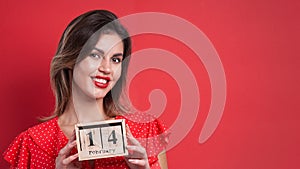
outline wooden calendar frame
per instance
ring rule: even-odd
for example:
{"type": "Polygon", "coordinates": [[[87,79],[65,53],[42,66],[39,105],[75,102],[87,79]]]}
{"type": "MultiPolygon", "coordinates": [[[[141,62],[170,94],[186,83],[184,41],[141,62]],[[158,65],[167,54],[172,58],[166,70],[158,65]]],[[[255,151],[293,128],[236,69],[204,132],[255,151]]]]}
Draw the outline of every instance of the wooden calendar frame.
{"type": "Polygon", "coordinates": [[[77,147],[79,157],[79,161],[111,157],[128,155],[127,147],[127,140],[126,136],[125,119],[119,119],[117,120],[108,120],[99,122],[95,122],[80,124],[76,124],[75,127],[77,147]]]}

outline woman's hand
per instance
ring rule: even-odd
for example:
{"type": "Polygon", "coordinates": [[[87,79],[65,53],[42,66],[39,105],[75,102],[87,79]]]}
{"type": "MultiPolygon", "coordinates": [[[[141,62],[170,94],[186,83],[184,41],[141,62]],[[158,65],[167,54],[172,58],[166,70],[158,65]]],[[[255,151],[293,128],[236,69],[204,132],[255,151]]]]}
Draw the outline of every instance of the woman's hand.
{"type": "Polygon", "coordinates": [[[74,154],[75,155],[70,155],[70,151],[76,146],[76,143],[75,136],[72,136],[72,137],[68,142],[65,147],[64,147],[60,150],[58,155],[56,159],[56,169],[77,169],[80,167],[75,165],[77,164],[71,162],[77,158],[78,158],[78,153],[74,154]]]}
{"type": "Polygon", "coordinates": [[[125,157],[125,159],[128,165],[131,169],[150,169],[150,168],[147,155],[145,148],[141,146],[137,139],[135,139],[130,131],[129,127],[127,125],[126,129],[127,133],[128,147],[127,145],[128,152],[128,156],[125,157]]]}

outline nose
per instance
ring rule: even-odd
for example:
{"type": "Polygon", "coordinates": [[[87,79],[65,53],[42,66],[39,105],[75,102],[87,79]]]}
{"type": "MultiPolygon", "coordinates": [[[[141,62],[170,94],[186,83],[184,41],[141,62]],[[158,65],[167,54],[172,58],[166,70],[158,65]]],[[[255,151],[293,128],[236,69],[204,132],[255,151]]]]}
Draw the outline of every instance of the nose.
{"type": "Polygon", "coordinates": [[[105,57],[101,62],[98,68],[98,70],[104,74],[107,74],[111,73],[111,64],[109,59],[105,57]]]}

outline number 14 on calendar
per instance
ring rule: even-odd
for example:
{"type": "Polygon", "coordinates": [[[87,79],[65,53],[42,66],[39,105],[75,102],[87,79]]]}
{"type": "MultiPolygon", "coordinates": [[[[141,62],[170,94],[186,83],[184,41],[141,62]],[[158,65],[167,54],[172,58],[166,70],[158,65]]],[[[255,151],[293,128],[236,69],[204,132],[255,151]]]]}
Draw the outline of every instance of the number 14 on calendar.
{"type": "Polygon", "coordinates": [[[76,137],[78,153],[79,157],[79,161],[86,160],[111,157],[127,155],[128,153],[126,148],[127,144],[125,124],[125,120],[120,119],[118,120],[110,120],[99,122],[80,124],[75,125],[76,137]]]}

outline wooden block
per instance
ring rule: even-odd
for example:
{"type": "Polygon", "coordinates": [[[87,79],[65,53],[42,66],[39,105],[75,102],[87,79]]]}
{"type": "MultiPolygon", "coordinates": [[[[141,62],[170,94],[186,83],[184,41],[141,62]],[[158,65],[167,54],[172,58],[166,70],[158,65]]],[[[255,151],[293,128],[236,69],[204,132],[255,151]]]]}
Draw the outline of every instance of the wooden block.
{"type": "Polygon", "coordinates": [[[128,154],[127,147],[126,149],[127,143],[125,121],[124,119],[119,119],[117,120],[108,120],[100,122],[95,122],[75,125],[76,137],[78,153],[79,157],[79,161],[86,160],[111,157],[119,156],[123,156],[128,154]]]}

